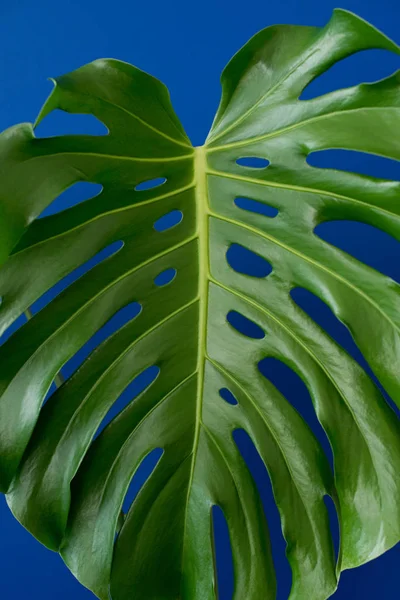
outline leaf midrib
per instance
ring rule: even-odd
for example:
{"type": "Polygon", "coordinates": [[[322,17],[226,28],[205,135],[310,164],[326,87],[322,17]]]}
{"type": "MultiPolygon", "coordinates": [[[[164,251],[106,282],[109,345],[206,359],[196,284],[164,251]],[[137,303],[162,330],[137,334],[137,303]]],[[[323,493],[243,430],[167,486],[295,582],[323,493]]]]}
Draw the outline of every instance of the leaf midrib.
{"type": "Polygon", "coordinates": [[[205,355],[206,349],[208,302],[209,269],[208,210],[208,203],[207,180],[205,146],[200,146],[195,148],[194,162],[193,166],[194,176],[196,209],[199,264],[199,271],[198,276],[199,280],[199,318],[197,360],[197,368],[198,376],[196,402],[195,425],[195,432],[192,451],[191,465],[188,483],[184,517],[182,553],[182,566],[184,559],[188,508],[193,480],[200,433],[202,410],[202,404],[204,387],[205,355]]]}

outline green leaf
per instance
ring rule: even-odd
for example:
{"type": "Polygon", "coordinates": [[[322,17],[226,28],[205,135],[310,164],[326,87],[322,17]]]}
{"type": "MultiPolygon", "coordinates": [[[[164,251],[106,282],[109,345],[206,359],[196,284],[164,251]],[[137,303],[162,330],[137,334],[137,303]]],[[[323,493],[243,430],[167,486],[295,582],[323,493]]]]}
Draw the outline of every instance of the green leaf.
{"type": "Polygon", "coordinates": [[[290,290],[304,287],[325,302],[349,331],[387,392],[400,405],[398,363],[400,355],[400,285],[314,235],[317,223],[344,218],[369,223],[400,239],[399,183],[307,165],[308,153],[329,148],[356,150],[400,160],[400,74],[305,101],[298,98],[307,84],[342,58],[371,47],[400,53],[399,48],[376,29],[349,12],[336,10],[326,27],[274,26],[259,32],[234,57],[223,72],[221,103],[205,146],[193,148],[172,109],[167,90],[160,82],[129,64],[101,59],[59,78],[37,121],[55,109],[94,115],[110,130],[107,136],[71,135],[38,139],[29,123],[16,126],[1,134],[0,324],[3,332],[22,314],[32,317],[0,347],[0,482],[15,517],[45,545],[59,552],[75,576],[101,599],[126,600],[130,598],[208,600],[217,596],[213,561],[211,507],[220,505],[228,522],[234,562],[235,600],[275,599],[275,579],[267,526],[256,487],[231,434],[241,428],[250,435],[270,475],[293,575],[290,600],[325,600],[335,591],[340,570],[366,563],[394,545],[400,539],[400,421],[364,370],[291,299],[290,290]],[[264,357],[275,357],[295,371],[307,385],[317,416],[332,446],[335,475],[314,434],[288,400],[256,368],[264,357]],[[96,332],[121,309],[133,302],[141,303],[141,312],[101,343],[66,382],[60,381],[60,370],[96,332]],[[37,218],[61,192],[80,180],[103,185],[99,195],[50,217],[37,218]],[[153,365],[159,368],[158,376],[96,437],[97,431],[110,408],[134,378],[153,365]],[[227,263],[226,252],[235,243],[267,260],[273,271],[262,278],[237,272],[227,263]],[[129,484],[144,458],[157,447],[163,454],[126,516],[120,513],[129,484]],[[37,311],[29,309],[47,290],[102,251],[113,252],[37,311]],[[341,531],[341,550],[336,566],[325,500],[327,494],[335,500],[341,531]],[[236,330],[226,319],[231,310],[244,316],[263,330],[254,340],[236,330]],[[242,196],[276,208],[278,215],[272,219],[240,208],[233,200],[242,196]],[[159,232],[153,224],[173,210],[183,212],[181,223],[159,232]],[[237,159],[250,156],[268,160],[270,166],[258,169],[238,165],[237,159]],[[171,282],[161,286],[154,279],[169,268],[177,271],[171,282]],[[165,177],[161,186],[141,191],[139,183],[165,177]],[[55,377],[61,385],[44,405],[44,400],[55,377]],[[218,392],[228,389],[238,404],[227,403],[218,392]]]}

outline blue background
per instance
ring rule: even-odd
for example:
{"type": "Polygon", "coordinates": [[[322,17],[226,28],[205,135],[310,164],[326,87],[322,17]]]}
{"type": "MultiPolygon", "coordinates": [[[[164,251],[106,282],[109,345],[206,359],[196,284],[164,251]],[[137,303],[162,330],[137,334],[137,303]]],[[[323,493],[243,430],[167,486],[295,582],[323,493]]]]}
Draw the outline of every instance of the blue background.
{"type": "MultiPolygon", "coordinates": [[[[203,144],[218,103],[220,91],[219,80],[220,72],[231,56],[259,29],[277,23],[324,25],[336,5],[329,0],[279,0],[275,3],[255,0],[245,3],[234,0],[184,0],[167,2],[159,0],[137,3],[124,0],[68,0],[61,3],[47,0],[15,0],[0,7],[0,40],[2,59],[0,66],[0,130],[17,122],[34,120],[51,87],[46,78],[68,72],[98,57],[111,57],[130,62],[158,77],[169,87],[174,106],[194,145],[203,144]]],[[[43,548],[13,519],[2,496],[0,502],[1,537],[0,542],[0,595],[6,600],[18,600],[24,598],[47,600],[60,599],[88,600],[94,596],[77,583],[57,555],[43,548]]],[[[399,244],[385,234],[365,225],[344,222],[329,225],[319,234],[360,259],[400,281],[399,244]]],[[[398,546],[384,556],[361,568],[344,573],[335,600],[375,599],[390,600],[398,597],[398,570],[400,550],[398,546]]],[[[363,81],[372,81],[387,75],[400,66],[399,59],[384,52],[370,51],[345,60],[311,85],[306,92],[307,97],[363,81]]],[[[236,440],[259,487],[269,522],[278,576],[281,580],[278,600],[286,600],[290,587],[290,575],[284,554],[284,544],[267,474],[251,442],[240,432],[236,440]]],[[[321,154],[311,160],[317,166],[330,166],[400,180],[400,167],[389,160],[336,151],[321,154]]],[[[343,0],[341,7],[356,12],[399,42],[400,5],[394,0],[343,0]]],[[[326,448],[326,443],[314,416],[306,387],[280,365],[264,364],[265,372],[305,416],[326,448]]],[[[295,299],[362,363],[362,358],[344,327],[340,325],[325,306],[314,298],[304,295],[295,299]]],[[[228,600],[232,593],[232,571],[224,521],[217,513],[215,523],[220,595],[221,600],[228,600]]],[[[97,132],[98,125],[88,120],[55,114],[44,121],[39,130],[40,135],[74,132],[97,132]]],[[[150,458],[135,479],[129,493],[131,501],[148,471],[156,457],[150,458]]],[[[83,199],[87,191],[77,190],[61,199],[65,204],[83,199]]],[[[336,525],[332,516],[332,530],[336,539],[336,525]]]]}

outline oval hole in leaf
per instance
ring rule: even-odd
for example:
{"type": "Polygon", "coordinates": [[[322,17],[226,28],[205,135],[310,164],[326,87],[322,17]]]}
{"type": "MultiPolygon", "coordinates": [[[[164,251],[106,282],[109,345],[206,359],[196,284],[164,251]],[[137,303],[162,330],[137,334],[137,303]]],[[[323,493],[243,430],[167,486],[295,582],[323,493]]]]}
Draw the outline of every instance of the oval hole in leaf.
{"type": "Polygon", "coordinates": [[[162,448],[154,448],[144,457],[135,472],[125,496],[122,509],[126,515],[133,504],[140,491],[155,469],[161,458],[164,452],[162,448]]]}
{"type": "Polygon", "coordinates": [[[324,495],[324,502],[327,509],[331,534],[335,555],[335,561],[337,562],[338,557],[339,553],[340,543],[340,531],[337,511],[336,510],[335,505],[332,499],[329,495],[324,495]]]}
{"type": "Polygon", "coordinates": [[[154,229],[159,232],[165,231],[174,227],[182,221],[183,217],[183,213],[179,210],[174,210],[159,218],[154,224],[154,229]]]}
{"type": "Polygon", "coordinates": [[[272,383],[275,387],[297,411],[308,425],[321,445],[332,466],[333,464],[333,457],[331,448],[325,432],[317,418],[309,391],[302,378],[290,367],[282,361],[274,357],[267,357],[258,362],[258,368],[261,374],[272,383]]]}
{"type": "Polygon", "coordinates": [[[319,224],[315,227],[314,232],[318,237],[342,250],[362,262],[384,274],[390,277],[398,283],[400,283],[400,242],[389,234],[371,225],[361,222],[346,220],[335,220],[323,222],[319,224]]]}
{"type": "Polygon", "coordinates": [[[100,184],[89,182],[85,182],[81,181],[74,184],[64,191],[47,206],[37,218],[44,218],[61,212],[67,209],[82,203],[85,201],[95,197],[101,193],[103,186],[100,184]]]}
{"type": "Polygon", "coordinates": [[[229,389],[225,388],[222,388],[219,390],[219,394],[221,397],[223,399],[228,403],[232,405],[236,405],[239,403],[238,402],[233,394],[229,389]]]}
{"type": "Polygon", "coordinates": [[[344,88],[353,86],[361,83],[377,81],[391,74],[399,68],[399,58],[389,51],[380,49],[369,49],[357,53],[347,57],[337,62],[323,73],[318,76],[305,87],[300,96],[300,100],[309,100],[324,94],[344,88]]]}
{"type": "Polygon", "coordinates": [[[158,287],[164,286],[172,282],[175,277],[177,272],[175,268],[169,268],[159,274],[155,277],[154,282],[158,287]]]}
{"type": "Polygon", "coordinates": [[[141,313],[142,307],[140,303],[136,302],[132,302],[119,310],[90,338],[68,362],[62,367],[61,372],[65,379],[69,378],[95,349],[107,339],[135,318],[141,313]]]}
{"type": "Polygon", "coordinates": [[[232,600],[234,589],[234,571],[232,551],[228,527],[225,516],[221,508],[213,504],[211,513],[212,523],[212,527],[214,542],[214,550],[215,554],[214,559],[216,567],[216,574],[218,597],[221,600],[232,600]]]}
{"type": "Polygon", "coordinates": [[[276,217],[279,213],[278,209],[271,206],[262,202],[247,198],[243,197],[239,197],[234,200],[235,205],[240,209],[259,214],[272,218],[276,217]]]}
{"type": "Polygon", "coordinates": [[[255,169],[262,169],[267,167],[271,163],[266,159],[261,157],[251,156],[247,156],[245,157],[241,157],[236,160],[236,164],[243,167],[249,167],[255,169]]]}
{"type": "Polygon", "coordinates": [[[400,417],[400,410],[390,397],[374,374],[371,368],[355,342],[349,330],[336,316],[329,306],[317,296],[308,290],[298,287],[291,290],[290,295],[294,302],[318,325],[355,359],[377,385],[385,399],[398,416],[400,417]]]}
{"type": "Polygon", "coordinates": [[[67,135],[79,135],[102,136],[108,135],[108,129],[98,118],[91,114],[73,113],[69,113],[60,109],[55,109],[44,118],[35,129],[35,135],[40,138],[67,135]]]}
{"type": "Polygon", "coordinates": [[[267,521],[271,539],[271,547],[278,585],[278,598],[289,598],[292,581],[292,575],[289,563],[286,557],[286,543],[283,536],[280,515],[274,498],[273,491],[269,474],[259,453],[249,434],[243,429],[237,429],[233,431],[232,436],[239,451],[246,464],[255,484],[262,502],[264,515],[267,521]]]}
{"type": "Polygon", "coordinates": [[[234,242],[228,249],[226,253],[226,258],[229,265],[232,269],[239,273],[258,278],[263,278],[269,275],[272,271],[272,266],[266,259],[243,246],[234,242]]]}
{"type": "Polygon", "coordinates": [[[69,273],[48,290],[37,300],[30,307],[32,314],[35,314],[41,310],[63,291],[100,263],[114,255],[121,250],[124,245],[123,241],[119,240],[110,244],[87,261],[69,273]]]}
{"type": "Polygon", "coordinates": [[[135,186],[134,190],[137,191],[143,191],[153,189],[162,185],[166,182],[166,178],[164,177],[157,177],[159,178],[155,178],[141,182],[135,186]]]}
{"type": "Polygon", "coordinates": [[[151,386],[157,378],[160,372],[160,368],[154,365],[147,368],[140,373],[130,382],[116,401],[115,401],[103,420],[100,425],[96,433],[96,437],[102,432],[105,427],[133,401],[143,392],[151,386]]]}
{"type": "Polygon", "coordinates": [[[250,338],[257,339],[261,339],[265,337],[265,333],[260,326],[237,311],[232,310],[228,312],[227,317],[226,317],[229,324],[236,330],[243,335],[250,338]]]}
{"type": "Polygon", "coordinates": [[[310,153],[307,157],[307,162],[310,166],[322,169],[327,169],[336,170],[370,176],[376,178],[399,181],[400,179],[400,165],[399,161],[385,157],[347,149],[327,149],[310,153]]]}

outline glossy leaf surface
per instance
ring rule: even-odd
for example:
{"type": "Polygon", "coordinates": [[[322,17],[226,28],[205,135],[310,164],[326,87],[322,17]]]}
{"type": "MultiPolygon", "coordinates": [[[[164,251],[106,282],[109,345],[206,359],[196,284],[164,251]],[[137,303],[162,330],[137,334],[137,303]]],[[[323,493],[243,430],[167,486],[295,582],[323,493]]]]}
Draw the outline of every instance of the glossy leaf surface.
{"type": "Polygon", "coordinates": [[[306,85],[337,61],[367,48],[381,48],[400,54],[400,48],[367,23],[346,11],[336,10],[326,27],[274,26],[262,31],[234,56],[222,75],[222,100],[205,146],[193,148],[171,107],[168,92],[160,82],[127,63],[101,59],[59,78],[37,121],[55,109],[93,115],[107,127],[108,134],[37,138],[28,123],[14,127],[1,134],[0,324],[2,333],[24,314],[31,318],[0,347],[0,485],[14,514],[44,545],[59,552],[75,576],[103,600],[158,599],[211,600],[216,598],[211,513],[214,504],[222,508],[230,534],[235,578],[234,600],[272,600],[277,593],[267,525],[257,489],[232,435],[242,429],[250,436],[270,475],[294,579],[289,600],[325,600],[335,591],[340,570],[364,564],[391,547],[400,539],[400,421],[369,376],[293,299],[290,292],[300,287],[319,297],[348,328],[374,373],[395,402],[400,406],[400,285],[318,237],[313,230],[322,222],[347,219],[374,225],[400,241],[400,183],[310,166],[306,157],[312,152],[337,148],[360,151],[400,160],[400,74],[375,83],[359,85],[309,100],[298,100],[306,85]],[[284,395],[262,374],[261,363],[268,358],[281,361],[304,381],[334,454],[334,474],[315,434],[284,395]],[[119,311],[131,306],[124,325],[103,340],[64,383],[59,372],[119,311]],[[79,181],[102,185],[98,194],[63,211],[37,218],[63,191],[79,181]],[[152,451],[158,452],[154,468],[126,515],[121,512],[132,478],[152,451]],[[335,502],[341,530],[341,551],[336,565],[324,496],[328,494],[335,502]],[[101,426],[108,412],[146,371],[152,378],[107,426],[101,426]],[[70,284],[46,304],[40,299],[68,276],[70,284]],[[60,386],[44,403],[54,379],[60,386]],[[251,262],[258,267],[252,273],[241,267],[251,262]]]}

